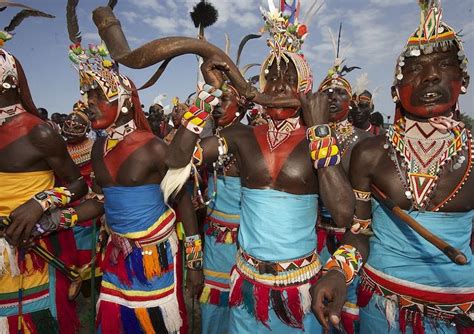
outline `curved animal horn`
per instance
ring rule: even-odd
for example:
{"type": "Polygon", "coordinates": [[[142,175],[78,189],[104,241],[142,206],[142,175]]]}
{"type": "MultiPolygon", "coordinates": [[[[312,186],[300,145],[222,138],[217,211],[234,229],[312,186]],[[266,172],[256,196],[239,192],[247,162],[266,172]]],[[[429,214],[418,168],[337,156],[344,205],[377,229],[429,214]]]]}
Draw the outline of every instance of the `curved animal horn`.
{"type": "Polygon", "coordinates": [[[215,56],[229,65],[230,70],[227,74],[233,85],[242,96],[259,104],[271,107],[299,107],[300,103],[298,99],[292,98],[277,98],[260,93],[244,79],[239,70],[232,60],[219,48],[212,44],[205,41],[186,37],[166,37],[149,42],[136,49],[131,50],[125,37],[119,21],[114,15],[111,7],[98,7],[93,12],[93,20],[97,27],[99,34],[106,45],[112,58],[118,62],[128,67],[138,69],[145,68],[170,58],[186,54],[195,54],[201,56],[204,60],[215,56]]]}

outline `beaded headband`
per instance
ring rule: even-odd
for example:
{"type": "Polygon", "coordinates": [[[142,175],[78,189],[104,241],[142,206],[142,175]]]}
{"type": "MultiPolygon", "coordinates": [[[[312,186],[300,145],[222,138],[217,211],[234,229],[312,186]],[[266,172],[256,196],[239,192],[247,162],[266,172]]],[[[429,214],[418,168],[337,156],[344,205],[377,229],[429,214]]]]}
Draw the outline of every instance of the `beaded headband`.
{"type": "Polygon", "coordinates": [[[442,16],[443,12],[440,0],[419,0],[420,12],[420,24],[415,32],[409,38],[398,60],[395,71],[395,79],[394,86],[403,78],[402,69],[405,64],[404,59],[410,57],[417,57],[423,54],[432,54],[436,48],[446,52],[450,47],[455,46],[458,50],[458,58],[460,62],[460,67],[466,74],[468,70],[468,60],[465,54],[463,46],[463,42],[458,34],[448,25],[442,21],[442,16]]]}

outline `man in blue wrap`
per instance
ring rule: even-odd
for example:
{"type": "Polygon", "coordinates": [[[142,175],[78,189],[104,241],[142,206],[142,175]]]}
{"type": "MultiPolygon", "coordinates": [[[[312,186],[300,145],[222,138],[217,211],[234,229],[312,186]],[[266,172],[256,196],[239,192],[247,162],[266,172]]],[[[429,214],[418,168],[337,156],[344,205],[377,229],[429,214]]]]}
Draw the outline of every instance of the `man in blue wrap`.
{"type": "Polygon", "coordinates": [[[469,82],[467,63],[461,40],[454,30],[442,21],[442,10],[438,1],[420,1],[422,13],[420,26],[410,37],[404,50],[397,61],[394,86],[392,92],[397,108],[396,123],[390,127],[385,138],[381,136],[366,139],[355,147],[350,170],[350,177],[356,199],[354,223],[363,226],[372,225],[374,236],[369,240],[360,234],[346,233],[341,246],[325,266],[327,273],[318,283],[313,292],[313,310],[325,327],[339,324],[342,305],[345,299],[345,285],[353,280],[364,261],[365,265],[359,274],[361,281],[358,292],[358,304],[360,308],[360,333],[378,333],[474,333],[474,266],[470,244],[474,203],[473,193],[474,177],[470,174],[473,160],[471,133],[457,120],[459,95],[466,93],[469,82]],[[388,196],[398,208],[403,210],[425,228],[465,254],[466,264],[458,264],[408,226],[394,209],[378,204],[374,208],[371,201],[371,191],[382,197],[388,196]],[[368,260],[358,252],[365,252],[370,245],[368,260]]]}
{"type": "Polygon", "coordinates": [[[225,128],[220,133],[220,139],[214,136],[200,141],[200,148],[194,149],[206,120],[221,95],[222,72],[230,76],[228,63],[216,58],[211,58],[204,62],[201,69],[207,83],[188,112],[184,114],[182,124],[170,146],[167,162],[171,168],[182,169],[185,174],[195,151],[193,161],[201,159],[205,162],[215,161],[220,152],[230,152],[236,157],[242,186],[240,223],[236,264],[231,273],[231,284],[229,302],[232,308],[228,333],[324,333],[322,328],[310,311],[310,286],[318,279],[321,267],[317,249],[315,227],[318,197],[322,197],[336,224],[341,227],[352,218],[354,198],[345,174],[339,164],[341,159],[337,146],[337,141],[329,126],[327,97],[320,93],[312,93],[312,75],[309,65],[299,50],[307,32],[306,26],[297,22],[294,11],[289,14],[272,6],[269,11],[262,11],[271,37],[268,42],[272,49],[261,69],[260,82],[263,93],[279,99],[280,103],[264,106],[269,119],[268,124],[255,127],[244,126],[225,128]]]}

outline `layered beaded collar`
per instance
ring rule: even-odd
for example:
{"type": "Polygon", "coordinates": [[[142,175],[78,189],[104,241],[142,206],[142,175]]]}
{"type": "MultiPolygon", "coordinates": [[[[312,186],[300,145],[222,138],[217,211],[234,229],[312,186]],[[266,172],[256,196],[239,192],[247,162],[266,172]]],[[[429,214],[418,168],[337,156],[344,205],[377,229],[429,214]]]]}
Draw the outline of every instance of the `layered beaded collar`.
{"type": "Polygon", "coordinates": [[[392,147],[393,153],[391,157],[396,164],[400,177],[406,188],[405,195],[412,203],[412,207],[423,212],[429,206],[430,198],[439,181],[439,177],[444,166],[452,161],[451,167],[455,169],[460,168],[465,160],[464,156],[460,154],[463,149],[467,150],[469,142],[469,132],[459,124],[455,124],[451,129],[441,130],[430,122],[419,122],[403,118],[394,125],[389,127],[387,134],[387,144],[383,147],[387,148],[392,147]],[[396,153],[397,151],[401,158],[401,163],[396,153]]]}
{"type": "Polygon", "coordinates": [[[277,121],[270,118],[268,122],[267,141],[271,152],[273,151],[282,144],[288,139],[290,138],[292,132],[300,128],[300,117],[289,118],[284,120],[277,121]]]}
{"type": "Polygon", "coordinates": [[[0,126],[4,124],[9,118],[13,117],[22,113],[25,113],[26,111],[22,106],[21,104],[16,104],[4,108],[0,108],[0,126]]]}
{"type": "Polygon", "coordinates": [[[106,142],[104,148],[104,155],[106,155],[121,141],[127,136],[131,133],[137,129],[136,125],[133,119],[128,122],[120,126],[116,127],[112,126],[106,130],[107,136],[106,142]]]}

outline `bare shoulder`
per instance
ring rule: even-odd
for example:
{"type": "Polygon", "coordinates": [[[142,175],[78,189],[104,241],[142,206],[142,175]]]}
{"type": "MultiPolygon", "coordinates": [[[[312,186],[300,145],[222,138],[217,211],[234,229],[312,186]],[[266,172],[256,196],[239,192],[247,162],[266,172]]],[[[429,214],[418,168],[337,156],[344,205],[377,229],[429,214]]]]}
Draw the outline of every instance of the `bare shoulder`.
{"type": "Polygon", "coordinates": [[[39,150],[47,155],[57,155],[67,151],[66,143],[60,134],[54,129],[50,126],[45,123],[42,123],[37,126],[31,131],[29,135],[31,143],[39,150]]]}
{"type": "Polygon", "coordinates": [[[168,149],[168,145],[161,139],[157,137],[156,137],[151,140],[145,145],[147,152],[147,153],[151,154],[156,157],[162,161],[165,161],[166,156],[168,149]]]}
{"type": "Polygon", "coordinates": [[[363,139],[358,142],[355,146],[352,152],[351,161],[351,167],[360,168],[360,166],[370,167],[372,166],[376,166],[380,160],[386,153],[384,146],[386,142],[385,136],[381,135],[377,136],[369,135],[363,139]]]}
{"type": "Polygon", "coordinates": [[[226,128],[221,131],[221,134],[227,137],[230,136],[240,136],[248,134],[252,131],[253,127],[240,123],[238,123],[226,128]]]}

